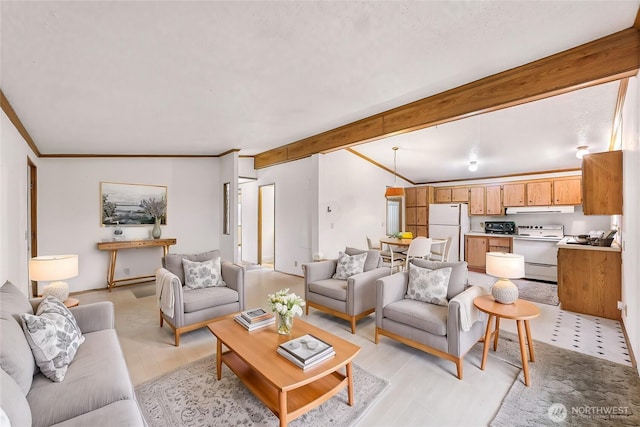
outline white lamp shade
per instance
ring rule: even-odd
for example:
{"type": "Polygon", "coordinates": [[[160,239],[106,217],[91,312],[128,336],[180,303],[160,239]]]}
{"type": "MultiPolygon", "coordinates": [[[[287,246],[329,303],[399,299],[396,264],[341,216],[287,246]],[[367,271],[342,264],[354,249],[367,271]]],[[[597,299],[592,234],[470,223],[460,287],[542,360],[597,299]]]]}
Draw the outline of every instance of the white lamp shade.
{"type": "Polygon", "coordinates": [[[52,256],[40,256],[29,259],[29,279],[35,281],[56,281],[71,278],[78,276],[78,255],[56,255],[52,256]]]}
{"type": "Polygon", "coordinates": [[[507,279],[524,277],[524,256],[516,254],[497,252],[490,252],[486,254],[486,273],[494,277],[507,279]]]}

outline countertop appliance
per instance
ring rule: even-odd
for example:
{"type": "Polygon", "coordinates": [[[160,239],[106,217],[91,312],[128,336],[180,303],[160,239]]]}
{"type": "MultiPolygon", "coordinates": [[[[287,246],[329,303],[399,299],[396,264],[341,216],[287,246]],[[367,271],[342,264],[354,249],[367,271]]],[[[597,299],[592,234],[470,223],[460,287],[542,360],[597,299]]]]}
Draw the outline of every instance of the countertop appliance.
{"type": "Polygon", "coordinates": [[[451,245],[449,252],[449,262],[456,262],[464,258],[464,234],[470,230],[470,222],[468,212],[468,204],[429,204],[429,237],[436,239],[441,239],[452,238],[451,245]]]}
{"type": "Polygon", "coordinates": [[[485,233],[496,234],[515,234],[516,230],[516,226],[515,222],[509,221],[485,221],[485,233]]]}
{"type": "Polygon", "coordinates": [[[519,225],[513,241],[513,252],[524,256],[525,260],[525,278],[541,280],[552,282],[557,282],[557,244],[564,236],[564,227],[561,225],[519,225]]]}

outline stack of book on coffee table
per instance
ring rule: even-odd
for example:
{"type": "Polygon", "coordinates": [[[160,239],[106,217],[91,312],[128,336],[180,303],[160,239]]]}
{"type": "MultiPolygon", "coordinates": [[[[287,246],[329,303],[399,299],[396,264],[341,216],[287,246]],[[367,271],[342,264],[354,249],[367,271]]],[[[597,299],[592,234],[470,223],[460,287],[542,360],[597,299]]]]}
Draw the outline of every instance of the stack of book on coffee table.
{"type": "Polygon", "coordinates": [[[258,308],[250,310],[244,311],[235,317],[235,321],[247,329],[247,330],[252,331],[264,327],[268,326],[275,323],[275,316],[271,313],[267,312],[261,308],[258,308]]]}
{"type": "Polygon", "coordinates": [[[332,357],[336,354],[333,346],[326,342],[321,340],[311,334],[307,334],[303,336],[280,344],[277,350],[278,354],[284,357],[302,369],[306,369],[316,365],[332,357]]]}

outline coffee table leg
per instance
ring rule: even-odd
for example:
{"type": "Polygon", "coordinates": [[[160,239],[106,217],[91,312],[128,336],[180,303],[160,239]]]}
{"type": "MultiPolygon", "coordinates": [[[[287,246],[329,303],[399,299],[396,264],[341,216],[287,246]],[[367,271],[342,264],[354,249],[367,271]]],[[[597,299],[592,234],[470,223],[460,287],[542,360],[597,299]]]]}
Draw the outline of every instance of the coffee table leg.
{"type": "Polygon", "coordinates": [[[491,337],[491,325],[492,321],[495,316],[491,314],[490,313],[487,323],[487,325],[485,333],[484,342],[483,355],[481,365],[481,370],[484,370],[487,357],[488,353],[490,337],[491,337]]]}
{"type": "Polygon", "coordinates": [[[527,336],[527,340],[529,351],[529,359],[532,363],[533,362],[535,361],[535,357],[533,343],[531,334],[530,329],[530,325],[529,320],[525,320],[524,322],[526,334],[527,336]]]}
{"type": "Polygon", "coordinates": [[[526,387],[530,385],[529,376],[528,361],[527,352],[525,346],[525,339],[524,335],[525,331],[523,329],[523,320],[517,320],[517,327],[518,331],[519,343],[521,353],[521,357],[524,375],[525,383],[526,387]]]}
{"type": "Polygon", "coordinates": [[[220,339],[216,337],[217,344],[216,349],[216,361],[217,379],[219,380],[221,379],[222,357],[222,344],[220,339]]]}
{"type": "Polygon", "coordinates": [[[280,427],[287,427],[287,392],[285,391],[279,391],[279,413],[280,427]]]}
{"type": "Polygon", "coordinates": [[[352,364],[351,362],[346,365],[346,371],[348,382],[348,402],[350,406],[354,406],[354,398],[353,377],[352,364]]]}
{"type": "Polygon", "coordinates": [[[499,316],[496,316],[494,336],[494,343],[493,348],[494,352],[497,351],[498,341],[499,338],[500,318],[499,316]]]}

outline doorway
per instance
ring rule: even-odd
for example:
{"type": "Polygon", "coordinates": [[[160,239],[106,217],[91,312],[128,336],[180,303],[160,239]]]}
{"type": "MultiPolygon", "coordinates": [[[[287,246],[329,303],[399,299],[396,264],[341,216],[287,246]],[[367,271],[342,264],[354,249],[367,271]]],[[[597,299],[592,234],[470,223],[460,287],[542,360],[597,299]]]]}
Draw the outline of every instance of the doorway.
{"type": "Polygon", "coordinates": [[[259,186],[258,201],[258,263],[266,268],[275,269],[275,184],[259,186]]]}
{"type": "MultiPolygon", "coordinates": [[[[27,251],[27,259],[37,256],[38,252],[37,243],[37,168],[30,158],[27,157],[28,169],[28,173],[27,210],[28,214],[27,223],[28,242],[27,251]]],[[[31,281],[30,283],[32,296],[37,297],[37,281],[31,281]]]]}

